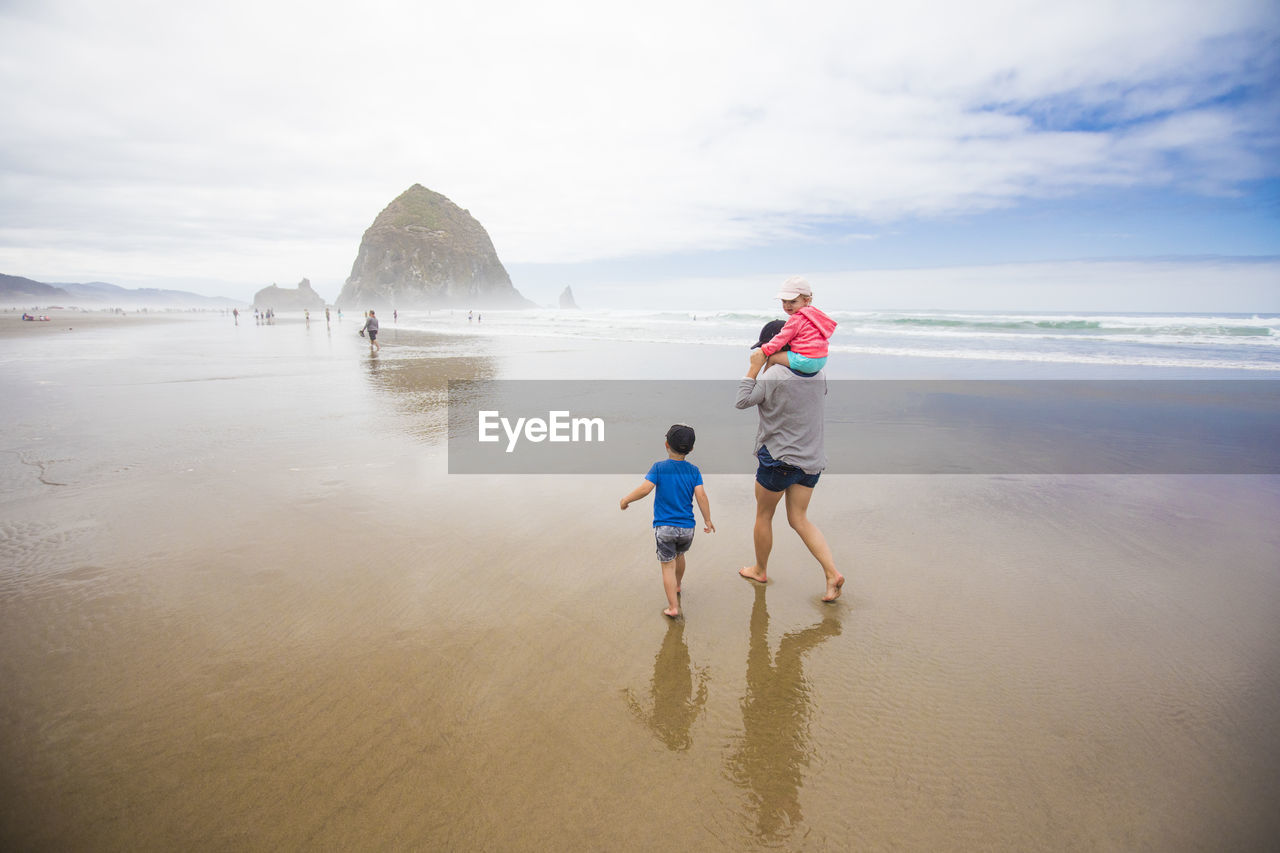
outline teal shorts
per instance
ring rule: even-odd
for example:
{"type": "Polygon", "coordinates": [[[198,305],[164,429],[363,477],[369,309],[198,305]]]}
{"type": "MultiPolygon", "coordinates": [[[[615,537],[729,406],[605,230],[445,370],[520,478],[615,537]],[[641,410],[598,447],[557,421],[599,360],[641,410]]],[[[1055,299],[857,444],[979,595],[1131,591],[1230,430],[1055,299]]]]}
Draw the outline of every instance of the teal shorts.
{"type": "Polygon", "coordinates": [[[790,368],[795,371],[807,374],[814,374],[820,371],[824,366],[827,361],[827,357],[812,358],[789,351],[787,353],[790,368]]]}

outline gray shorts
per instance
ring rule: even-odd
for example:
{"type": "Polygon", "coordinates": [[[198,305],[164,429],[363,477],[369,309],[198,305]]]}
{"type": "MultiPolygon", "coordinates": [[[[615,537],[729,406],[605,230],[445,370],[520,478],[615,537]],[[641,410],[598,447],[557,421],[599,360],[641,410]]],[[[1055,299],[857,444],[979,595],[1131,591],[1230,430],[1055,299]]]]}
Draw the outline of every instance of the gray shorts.
{"type": "Polygon", "coordinates": [[[681,528],[670,526],[659,526],[654,528],[655,537],[657,548],[657,557],[660,562],[668,562],[676,559],[677,555],[688,551],[693,540],[695,528],[681,528]]]}

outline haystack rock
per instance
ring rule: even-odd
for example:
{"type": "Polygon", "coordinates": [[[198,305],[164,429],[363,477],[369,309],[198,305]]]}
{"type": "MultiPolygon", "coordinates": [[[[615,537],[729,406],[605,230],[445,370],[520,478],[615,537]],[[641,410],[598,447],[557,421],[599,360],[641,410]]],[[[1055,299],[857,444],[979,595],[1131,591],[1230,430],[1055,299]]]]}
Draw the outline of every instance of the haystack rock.
{"type": "Polygon", "coordinates": [[[560,294],[559,301],[559,308],[564,309],[580,310],[575,301],[570,286],[566,286],[565,290],[560,294]]]}
{"type": "Polygon", "coordinates": [[[348,310],[456,307],[461,308],[524,308],[534,306],[516,291],[485,229],[467,212],[442,195],[416,183],[393,201],[381,212],[364,235],[350,275],[337,299],[337,307],[348,310]]]}
{"type": "Polygon", "coordinates": [[[274,284],[259,291],[255,295],[253,302],[254,307],[263,310],[271,309],[275,312],[314,310],[322,311],[325,307],[325,300],[314,291],[309,280],[304,277],[295,289],[281,288],[274,284]]]}

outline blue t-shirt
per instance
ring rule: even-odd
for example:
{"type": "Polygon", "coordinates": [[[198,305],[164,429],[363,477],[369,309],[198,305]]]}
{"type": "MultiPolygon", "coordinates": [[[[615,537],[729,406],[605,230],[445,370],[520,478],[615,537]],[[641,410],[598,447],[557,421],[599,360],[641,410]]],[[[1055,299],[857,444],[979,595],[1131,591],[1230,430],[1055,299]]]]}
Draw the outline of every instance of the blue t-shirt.
{"type": "Polygon", "coordinates": [[[695,528],[695,521],[692,509],[694,489],[703,483],[700,471],[696,466],[685,460],[667,459],[654,463],[644,479],[656,484],[653,527],[668,526],[683,528],[695,528]]]}

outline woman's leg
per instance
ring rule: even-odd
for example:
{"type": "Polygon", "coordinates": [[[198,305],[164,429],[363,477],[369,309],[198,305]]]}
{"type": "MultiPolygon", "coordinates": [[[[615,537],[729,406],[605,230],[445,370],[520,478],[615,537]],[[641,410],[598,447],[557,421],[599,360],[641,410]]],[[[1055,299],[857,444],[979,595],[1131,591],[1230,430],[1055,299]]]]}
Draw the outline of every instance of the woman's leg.
{"type": "Polygon", "coordinates": [[[741,568],[739,573],[744,577],[762,583],[767,582],[767,564],[772,547],[772,521],[776,508],[784,493],[768,491],[756,481],[755,492],[757,508],[753,530],[753,541],[756,561],[753,566],[741,568]]]}
{"type": "Polygon", "coordinates": [[[820,529],[807,518],[807,509],[815,489],[797,484],[786,488],[786,509],[789,524],[798,534],[813,556],[819,561],[826,579],[826,591],[823,601],[833,601],[840,596],[844,578],[836,569],[831,551],[820,529]]]}

